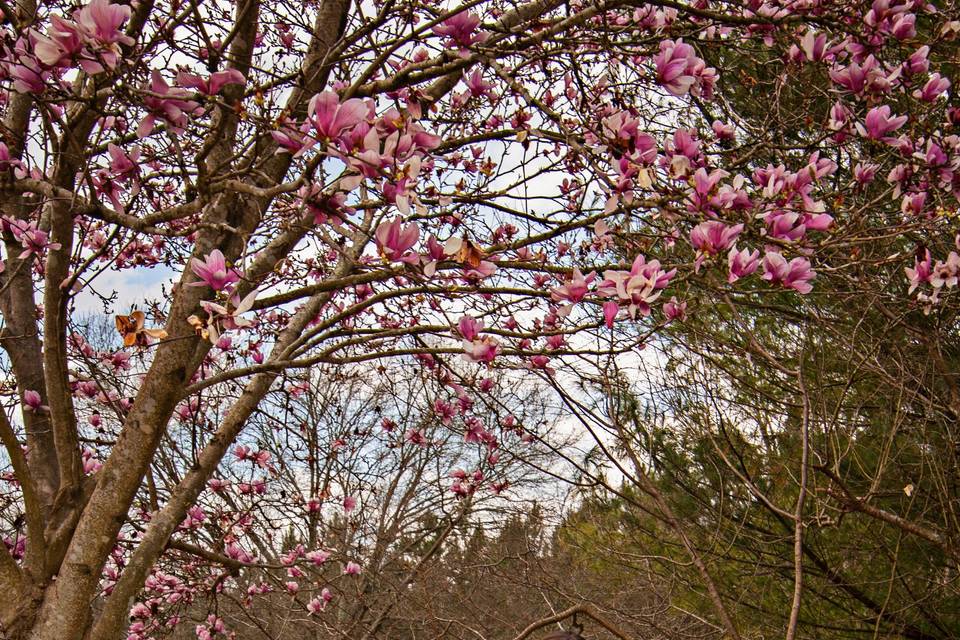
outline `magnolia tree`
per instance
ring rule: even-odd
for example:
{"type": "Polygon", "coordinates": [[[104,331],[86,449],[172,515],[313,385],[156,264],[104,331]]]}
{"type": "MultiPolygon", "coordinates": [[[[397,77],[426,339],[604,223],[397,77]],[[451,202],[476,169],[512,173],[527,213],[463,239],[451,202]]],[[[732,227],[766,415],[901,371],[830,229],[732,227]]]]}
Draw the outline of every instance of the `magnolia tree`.
{"type": "MultiPolygon", "coordinates": [[[[49,640],[121,637],[154,566],[174,561],[171,538],[217,485],[220,462],[276,465],[264,448],[242,443],[247,426],[284,414],[278,397],[297,393],[297,372],[317,367],[417,367],[429,383],[432,420],[485,450],[479,476],[456,478],[449,491],[463,500],[504,488],[495,479],[505,430],[534,443],[536,428],[476,407],[497,405],[527,377],[563,385],[596,375],[614,358],[628,358],[663,324],[694,312],[698,281],[734,293],[802,297],[835,272],[855,280],[866,294],[895,289],[903,302],[935,315],[951,305],[960,262],[954,243],[960,110],[949,105],[959,26],[948,7],[911,0],[900,3],[626,1],[438,4],[418,3],[149,1],[72,3],[23,0],[0,4],[4,18],[2,186],[4,252],[0,304],[7,401],[0,428],[7,455],[8,544],[0,546],[0,621],[7,636],[49,640]],[[158,300],[118,309],[108,287],[150,278],[171,281],[158,300]],[[122,342],[106,348],[80,303],[101,298],[122,342]],[[748,103],[743,98],[758,84],[768,90],[748,103]],[[507,389],[491,371],[509,372],[507,389]],[[154,489],[161,470],[167,488],[154,489]]],[[[414,421],[398,432],[398,443],[428,447],[432,438],[414,421]]],[[[296,424],[275,422],[301,456],[296,424]]],[[[214,543],[249,563],[224,532],[214,543]]],[[[332,456],[333,443],[316,443],[314,456],[332,456]]],[[[225,630],[214,621],[197,633],[213,636],[225,630]]],[[[270,509],[245,514],[270,519],[270,509]]]]}

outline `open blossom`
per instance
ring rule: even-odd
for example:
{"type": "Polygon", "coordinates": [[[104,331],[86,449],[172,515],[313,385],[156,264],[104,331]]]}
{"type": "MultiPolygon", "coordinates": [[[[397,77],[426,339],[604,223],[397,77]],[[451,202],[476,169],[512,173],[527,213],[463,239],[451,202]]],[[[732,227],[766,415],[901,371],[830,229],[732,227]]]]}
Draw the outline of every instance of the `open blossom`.
{"type": "Polygon", "coordinates": [[[811,29],[804,36],[801,40],[801,49],[807,61],[816,62],[822,61],[826,54],[828,46],[826,35],[823,33],[818,33],[811,29]]]}
{"type": "Polygon", "coordinates": [[[192,260],[192,269],[200,281],[191,283],[191,286],[208,286],[216,291],[228,289],[241,279],[236,270],[227,267],[225,258],[221,251],[214,249],[203,261],[196,258],[192,260]]]}
{"type": "Polygon", "coordinates": [[[668,321],[675,321],[673,320],[683,321],[686,316],[687,303],[685,301],[681,302],[674,296],[668,302],[663,305],[663,311],[665,316],[668,321]]]}
{"type": "Polygon", "coordinates": [[[925,258],[922,260],[915,256],[915,263],[913,268],[906,267],[905,272],[910,283],[908,294],[912,294],[917,287],[924,283],[929,283],[933,272],[932,259],[929,250],[925,250],[925,258]]]}
{"type": "Polygon", "coordinates": [[[631,316],[634,317],[638,311],[645,316],[650,314],[650,303],[657,299],[675,274],[676,268],[668,272],[662,269],[659,261],[653,260],[648,263],[641,253],[634,261],[630,271],[608,270],[604,272],[604,279],[598,287],[597,292],[603,296],[616,298],[620,303],[626,305],[631,316]]]}
{"type": "Polygon", "coordinates": [[[592,272],[585,277],[578,268],[574,268],[571,279],[562,286],[554,288],[551,292],[551,296],[553,300],[558,302],[565,301],[572,303],[576,303],[581,301],[589,291],[589,287],[596,277],[596,273],[592,272]]]}
{"type": "Polygon", "coordinates": [[[325,563],[330,557],[330,552],[323,550],[314,550],[306,553],[304,557],[314,565],[319,566],[325,563]]]}
{"type": "MultiPolygon", "coordinates": [[[[375,232],[375,240],[380,254],[384,259],[392,262],[402,260],[407,256],[403,255],[416,244],[420,235],[419,225],[412,223],[404,225],[398,216],[389,222],[384,221],[377,228],[375,232]]],[[[420,258],[413,256],[418,260],[420,258]]]]}
{"type": "Polygon", "coordinates": [[[182,89],[173,89],[165,81],[159,71],[153,70],[151,74],[151,83],[144,97],[143,102],[149,113],[141,122],[137,130],[138,137],[143,138],[149,135],[153,130],[157,120],[163,120],[168,124],[172,133],[181,134],[187,123],[187,115],[200,111],[199,104],[189,98],[189,93],[182,89]]]}
{"type": "Polygon", "coordinates": [[[226,351],[230,349],[231,343],[230,337],[221,335],[221,331],[229,331],[247,329],[257,324],[255,319],[246,318],[242,316],[251,310],[258,294],[258,290],[253,290],[241,300],[235,292],[229,299],[226,306],[210,301],[201,301],[200,306],[209,314],[206,322],[201,321],[195,314],[189,317],[188,322],[199,330],[202,335],[205,331],[211,343],[226,351]]]}
{"type": "Polygon", "coordinates": [[[952,288],[958,285],[958,273],[960,273],[960,255],[953,251],[951,251],[946,261],[937,261],[934,266],[929,279],[930,283],[935,289],[939,289],[943,287],[952,288]]]}
{"type": "Polygon", "coordinates": [[[861,184],[867,184],[873,180],[880,165],[858,163],[854,168],[854,179],[861,184]]]}
{"type": "Polygon", "coordinates": [[[321,612],[325,610],[326,605],[326,601],[319,597],[315,597],[309,601],[306,608],[310,614],[316,614],[321,612]]]}
{"type": "Polygon", "coordinates": [[[477,321],[476,319],[469,315],[463,315],[458,323],[458,331],[464,340],[469,341],[476,339],[483,327],[483,323],[477,321]]]}
{"type": "Polygon", "coordinates": [[[343,573],[347,575],[357,575],[361,573],[361,566],[355,562],[349,560],[344,567],[343,573]]]}
{"type": "Polygon", "coordinates": [[[11,232],[24,248],[24,251],[17,257],[22,260],[34,255],[41,256],[48,250],[60,250],[61,243],[51,242],[49,235],[46,231],[39,229],[36,222],[18,220],[6,217],[5,222],[9,225],[11,232]]]}
{"type": "Polygon", "coordinates": [[[484,41],[487,37],[486,33],[476,31],[480,24],[480,18],[471,12],[463,11],[453,16],[433,28],[433,33],[440,36],[445,36],[462,47],[468,47],[473,44],[484,41]]]}
{"type": "Polygon", "coordinates": [[[352,128],[366,120],[368,108],[364,101],[354,98],[341,103],[337,94],[332,91],[324,91],[314,96],[308,106],[308,121],[312,126],[318,138],[332,140],[337,138],[348,129],[352,128]]]}
{"type": "MultiPolygon", "coordinates": [[[[646,165],[653,163],[656,159],[658,148],[655,138],[641,129],[642,123],[627,111],[619,111],[601,120],[603,138],[609,139],[611,149],[619,153],[625,153],[630,161],[646,165]]],[[[637,173],[640,183],[644,181],[637,173]]],[[[641,186],[649,186],[649,184],[641,184],[641,186]]],[[[626,174],[622,170],[620,174],[626,174]]]]}
{"type": "Polygon", "coordinates": [[[811,267],[809,262],[806,258],[800,257],[794,258],[788,262],[780,253],[768,250],[763,261],[764,273],[761,278],[775,284],[779,284],[784,287],[793,289],[802,294],[809,293],[813,288],[808,282],[816,277],[811,267]]]}
{"type": "Polygon", "coordinates": [[[51,18],[50,26],[46,35],[34,34],[34,52],[40,62],[49,67],[69,66],[73,58],[84,49],[84,44],[81,30],[78,25],[54,14],[51,18]]]}
{"type": "Polygon", "coordinates": [[[923,88],[913,92],[914,97],[927,102],[934,102],[950,88],[951,84],[950,80],[941,76],[939,73],[933,73],[923,88]]]}
{"type": "Polygon", "coordinates": [[[471,74],[464,79],[470,94],[475,97],[491,95],[491,91],[494,87],[494,84],[484,81],[482,72],[479,68],[474,70],[471,74]]]}
{"type": "Polygon", "coordinates": [[[857,129],[860,134],[871,139],[878,140],[884,139],[888,134],[901,128],[908,120],[908,116],[896,116],[891,114],[891,108],[887,105],[881,105],[873,108],[868,112],[863,124],[857,124],[857,129]]]}
{"type": "Polygon", "coordinates": [[[484,336],[471,341],[464,341],[464,357],[468,360],[475,362],[486,363],[492,362],[500,352],[500,347],[498,341],[491,336],[484,336]]]}
{"type": "Polygon", "coordinates": [[[728,265],[729,269],[728,282],[731,283],[735,282],[740,278],[751,274],[755,272],[759,265],[759,250],[755,250],[751,253],[748,249],[737,250],[736,246],[732,246],[728,254],[728,265]]]}
{"type": "Polygon", "coordinates": [[[714,83],[716,79],[716,70],[706,67],[704,61],[697,56],[692,46],[686,43],[681,38],[675,41],[667,40],[661,41],[658,54],[654,59],[657,81],[672,95],[679,97],[689,93],[709,97],[712,92],[714,83]]]}
{"type": "Polygon", "coordinates": [[[743,229],[743,224],[729,226],[719,221],[706,221],[694,227],[690,234],[690,242],[698,252],[705,255],[716,255],[730,247],[743,229]]]}
{"type": "Polygon", "coordinates": [[[229,558],[245,563],[251,563],[255,558],[247,552],[235,542],[231,542],[225,545],[224,552],[229,558]]]}
{"type": "Polygon", "coordinates": [[[207,79],[184,71],[177,74],[177,81],[181,86],[195,89],[199,92],[206,95],[211,96],[218,94],[223,87],[229,84],[245,84],[246,80],[245,76],[237,69],[229,69],[214,73],[207,79]]]}
{"type": "Polygon", "coordinates": [[[428,441],[422,430],[412,429],[408,429],[404,435],[404,439],[411,444],[422,447],[428,445],[428,441]]]}
{"type": "Polygon", "coordinates": [[[109,0],[92,0],[89,4],[75,13],[74,17],[78,24],[85,30],[88,35],[105,44],[121,43],[127,45],[134,45],[134,39],[125,35],[121,29],[122,25],[130,18],[131,10],[129,6],[118,3],[113,3],[109,0]]]}
{"type": "Polygon", "coordinates": [[[694,56],[693,49],[690,45],[683,43],[682,39],[675,42],[666,39],[660,43],[660,50],[655,59],[655,63],[658,82],[674,96],[683,96],[688,92],[696,79],[688,73],[689,58],[694,56]]]}

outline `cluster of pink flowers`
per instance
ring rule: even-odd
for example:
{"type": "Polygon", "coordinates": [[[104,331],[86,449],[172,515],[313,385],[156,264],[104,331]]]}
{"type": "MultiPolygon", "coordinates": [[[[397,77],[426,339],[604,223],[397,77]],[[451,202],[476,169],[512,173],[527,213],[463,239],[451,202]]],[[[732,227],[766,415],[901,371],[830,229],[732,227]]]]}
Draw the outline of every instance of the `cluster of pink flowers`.
{"type": "MultiPolygon", "coordinates": [[[[945,289],[949,290],[957,286],[960,275],[960,255],[955,251],[950,251],[946,259],[934,261],[928,248],[924,252],[923,259],[915,257],[913,267],[905,267],[905,271],[909,284],[908,294],[912,294],[921,286],[926,285],[930,287],[929,294],[926,290],[922,290],[917,293],[917,299],[923,306],[925,313],[929,313],[940,301],[940,295],[945,289]]],[[[957,236],[956,246],[960,251],[960,236],[957,236]]]]}
{"type": "Polygon", "coordinates": [[[18,38],[12,49],[7,51],[3,65],[7,75],[12,78],[14,90],[23,93],[41,93],[47,88],[47,84],[52,75],[70,67],[78,67],[88,74],[97,74],[116,68],[121,58],[121,46],[130,46],[134,44],[133,38],[123,33],[122,27],[130,17],[131,7],[112,3],[108,0],[92,0],[89,4],[74,12],[71,20],[52,14],[46,34],[30,28],[18,38]]]}

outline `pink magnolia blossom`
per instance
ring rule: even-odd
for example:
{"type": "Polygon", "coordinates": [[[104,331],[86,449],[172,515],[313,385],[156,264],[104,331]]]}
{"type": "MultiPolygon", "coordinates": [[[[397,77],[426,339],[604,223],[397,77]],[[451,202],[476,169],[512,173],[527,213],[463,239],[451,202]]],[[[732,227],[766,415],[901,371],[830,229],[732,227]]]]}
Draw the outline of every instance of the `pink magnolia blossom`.
{"type": "Polygon", "coordinates": [[[348,561],[343,570],[344,575],[359,575],[361,572],[361,566],[357,563],[352,561],[348,561]]]}
{"type": "Polygon", "coordinates": [[[18,63],[10,66],[8,73],[13,80],[13,88],[16,92],[23,93],[33,93],[38,94],[43,92],[46,87],[46,81],[49,76],[49,72],[40,68],[39,64],[29,59],[30,58],[18,58],[18,63]]]}
{"type": "Polygon", "coordinates": [[[31,390],[25,390],[23,393],[23,407],[25,411],[34,412],[39,412],[48,410],[47,406],[42,404],[42,397],[37,391],[31,390]]]}
{"type": "Polygon", "coordinates": [[[630,271],[608,270],[604,272],[604,279],[598,287],[597,292],[603,296],[615,298],[622,304],[626,305],[632,318],[638,313],[645,316],[650,314],[650,303],[657,299],[676,273],[676,268],[668,272],[662,269],[658,260],[653,260],[647,264],[645,257],[641,254],[634,260],[630,271]]]}
{"type": "Polygon", "coordinates": [[[767,251],[763,261],[764,272],[762,278],[774,284],[779,284],[784,287],[793,289],[802,294],[809,293],[813,288],[808,282],[816,277],[808,261],[805,257],[796,257],[788,262],[779,252],[767,251]]]}
{"type": "Polygon", "coordinates": [[[5,220],[14,236],[23,246],[24,250],[17,258],[22,260],[34,255],[40,257],[49,250],[59,250],[62,245],[56,242],[51,242],[49,235],[46,231],[39,229],[36,222],[6,218],[5,220]]]}
{"type": "Polygon", "coordinates": [[[549,356],[542,354],[538,354],[531,357],[529,365],[531,369],[544,371],[551,375],[555,374],[555,369],[549,366],[550,358],[549,356]]]}
{"type": "Polygon", "coordinates": [[[930,282],[933,271],[932,258],[929,250],[925,250],[925,258],[922,260],[915,256],[913,268],[905,267],[905,272],[910,283],[908,294],[912,294],[921,284],[930,282]]]}
{"type": "Polygon", "coordinates": [[[619,312],[619,306],[617,302],[613,301],[607,301],[602,306],[605,325],[608,329],[612,329],[615,319],[619,312]]]}
{"type": "Polygon", "coordinates": [[[735,130],[733,125],[716,120],[712,123],[711,127],[718,140],[735,140],[735,130]]]}
{"type": "Polygon", "coordinates": [[[939,73],[933,73],[928,80],[922,89],[914,91],[913,96],[921,100],[928,102],[933,102],[948,91],[951,85],[950,80],[941,76],[939,73]]]}
{"type": "Polygon", "coordinates": [[[216,291],[229,290],[234,284],[240,280],[240,275],[236,270],[227,267],[226,259],[220,250],[215,249],[203,260],[195,258],[191,262],[193,271],[200,281],[190,283],[190,286],[208,286],[216,291]]]}
{"type": "Polygon", "coordinates": [[[868,112],[863,124],[857,123],[857,131],[863,136],[871,139],[878,140],[884,139],[888,134],[901,128],[908,120],[908,116],[892,116],[891,109],[888,105],[882,105],[873,108],[868,112]]]}
{"type": "Polygon", "coordinates": [[[919,192],[921,193],[905,194],[901,202],[901,210],[905,215],[918,216],[923,214],[925,209],[927,196],[926,192],[919,192]]]}
{"type": "Polygon", "coordinates": [[[826,54],[828,47],[827,39],[825,33],[817,33],[811,29],[804,36],[801,40],[801,49],[807,61],[818,62],[823,60],[826,54]]]}
{"type": "Polygon", "coordinates": [[[0,142],[0,171],[5,171],[13,167],[22,168],[22,164],[18,159],[11,156],[9,149],[5,143],[0,142]]]}
{"type": "Polygon", "coordinates": [[[930,50],[929,45],[923,45],[911,54],[903,64],[904,72],[909,75],[919,75],[927,73],[929,66],[929,61],[928,57],[930,50]]]}
{"type": "Polygon", "coordinates": [[[906,40],[915,37],[917,32],[915,27],[916,17],[913,13],[907,13],[899,16],[895,19],[890,31],[893,36],[899,40],[906,40]]]}
{"type": "Polygon", "coordinates": [[[40,62],[49,67],[69,66],[73,58],[84,49],[83,35],[78,25],[59,16],[53,15],[46,35],[34,34],[34,52],[40,62]]]}
{"type": "Polygon", "coordinates": [[[490,95],[494,85],[484,80],[482,72],[478,67],[468,76],[464,80],[471,95],[475,97],[486,96],[490,95]]]}
{"type": "Polygon", "coordinates": [[[422,447],[427,445],[428,441],[424,433],[420,430],[412,429],[408,429],[404,435],[404,439],[411,444],[422,447]]]}
{"type": "Polygon", "coordinates": [[[868,164],[858,163],[854,168],[854,177],[857,182],[861,184],[865,184],[870,183],[874,179],[879,166],[875,164],[868,164]]]}
{"type": "Polygon", "coordinates": [[[483,328],[483,323],[477,321],[476,319],[469,315],[463,315],[458,323],[458,331],[463,339],[469,341],[476,339],[483,328]]]}
{"type": "Polygon", "coordinates": [[[940,289],[944,287],[951,288],[956,287],[958,282],[958,274],[960,274],[960,255],[951,250],[946,261],[938,261],[935,263],[929,278],[930,284],[936,289],[940,289]]]}
{"type": "Polygon", "coordinates": [[[96,459],[94,451],[88,448],[84,448],[81,458],[82,462],[83,473],[89,475],[98,472],[103,466],[101,462],[96,459]]]}
{"type": "Polygon", "coordinates": [[[50,27],[45,35],[32,34],[35,53],[40,62],[49,67],[66,67],[77,63],[86,73],[95,74],[115,68],[120,58],[119,45],[133,46],[135,40],[123,33],[121,27],[130,18],[131,8],[123,4],[114,4],[107,0],[92,0],[89,4],[75,12],[71,21],[55,15],[51,17],[50,27]]]}
{"type": "Polygon", "coordinates": [[[329,558],[331,554],[330,552],[323,550],[314,550],[306,553],[304,557],[314,565],[319,566],[325,563],[329,558]]]}
{"type": "Polygon", "coordinates": [[[229,69],[214,73],[207,79],[201,77],[184,71],[179,72],[177,76],[177,83],[181,86],[195,89],[199,92],[205,95],[212,96],[218,94],[223,87],[229,84],[245,84],[246,80],[245,76],[237,69],[229,69]]]}
{"type": "Polygon", "coordinates": [[[471,341],[464,340],[464,358],[470,361],[482,363],[490,363],[496,358],[500,351],[500,347],[498,341],[491,336],[484,336],[471,341]]]}
{"type": "Polygon", "coordinates": [[[682,38],[675,40],[664,40],[660,42],[660,50],[653,60],[657,75],[657,82],[672,95],[678,97],[691,93],[709,98],[713,90],[713,85],[716,80],[716,70],[711,67],[707,67],[697,55],[692,46],[684,42],[682,38]]]}
{"type": "Polygon", "coordinates": [[[697,79],[690,73],[692,63],[697,59],[692,46],[679,39],[675,41],[667,40],[661,41],[659,51],[654,60],[657,80],[668,92],[675,96],[682,96],[689,92],[697,79]]]}
{"type": "Polygon", "coordinates": [[[673,320],[683,321],[686,316],[687,303],[685,301],[681,302],[674,296],[668,302],[663,304],[663,311],[665,316],[668,321],[675,321],[673,320]]]}
{"type": "Polygon", "coordinates": [[[564,301],[575,303],[582,301],[588,292],[590,285],[596,277],[596,272],[591,272],[585,277],[578,268],[574,268],[571,279],[562,286],[555,288],[551,291],[551,298],[556,302],[564,301]]]}
{"type": "Polygon", "coordinates": [[[737,250],[736,246],[732,246],[728,254],[728,265],[729,271],[728,280],[729,284],[735,282],[740,278],[751,274],[755,272],[759,265],[759,250],[755,250],[751,253],[748,249],[737,250]]]}
{"type": "Polygon", "coordinates": [[[487,34],[483,32],[475,33],[480,24],[480,18],[471,12],[461,11],[433,28],[433,33],[440,36],[445,36],[455,43],[462,47],[468,47],[476,43],[482,42],[487,39],[487,34]]]}
{"type": "Polygon", "coordinates": [[[118,43],[130,46],[134,45],[134,40],[122,32],[121,27],[130,18],[131,12],[130,6],[118,3],[113,3],[109,0],[92,0],[89,4],[75,13],[74,17],[79,25],[84,28],[87,34],[104,44],[111,44],[118,43]]]}
{"type": "MultiPolygon", "coordinates": [[[[392,262],[405,260],[406,252],[414,246],[420,237],[420,229],[418,223],[403,224],[400,217],[388,222],[384,221],[376,229],[374,238],[381,256],[384,260],[392,262]]],[[[420,258],[415,256],[416,260],[420,258]]]]}
{"type": "Polygon", "coordinates": [[[151,81],[148,92],[143,99],[144,105],[149,111],[148,115],[142,120],[137,130],[138,137],[143,138],[150,135],[158,119],[167,122],[172,132],[178,134],[182,133],[187,123],[187,115],[200,111],[199,104],[189,98],[189,94],[184,90],[171,88],[163,78],[159,71],[153,70],[151,74],[151,81]]]}
{"type": "Polygon", "coordinates": [[[691,245],[702,255],[716,255],[724,251],[731,246],[743,229],[744,225],[740,224],[729,226],[719,221],[706,221],[694,227],[690,234],[691,245]]]}
{"type": "Polygon", "coordinates": [[[368,108],[364,101],[359,99],[350,99],[341,103],[338,95],[332,91],[325,91],[314,96],[310,101],[308,107],[308,121],[312,126],[317,136],[321,139],[333,140],[337,138],[346,130],[352,128],[365,120],[368,113],[368,108]]]}

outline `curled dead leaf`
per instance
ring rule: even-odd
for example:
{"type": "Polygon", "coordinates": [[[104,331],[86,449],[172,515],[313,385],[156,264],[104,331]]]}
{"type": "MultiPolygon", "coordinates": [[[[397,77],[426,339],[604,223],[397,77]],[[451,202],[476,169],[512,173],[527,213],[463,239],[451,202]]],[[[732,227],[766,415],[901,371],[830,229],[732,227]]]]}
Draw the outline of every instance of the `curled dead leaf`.
{"type": "Polygon", "coordinates": [[[168,334],[164,329],[144,328],[145,314],[141,311],[137,310],[128,315],[117,315],[115,318],[115,324],[118,331],[122,335],[124,347],[139,346],[147,346],[151,343],[151,339],[161,340],[167,338],[168,334]]]}

